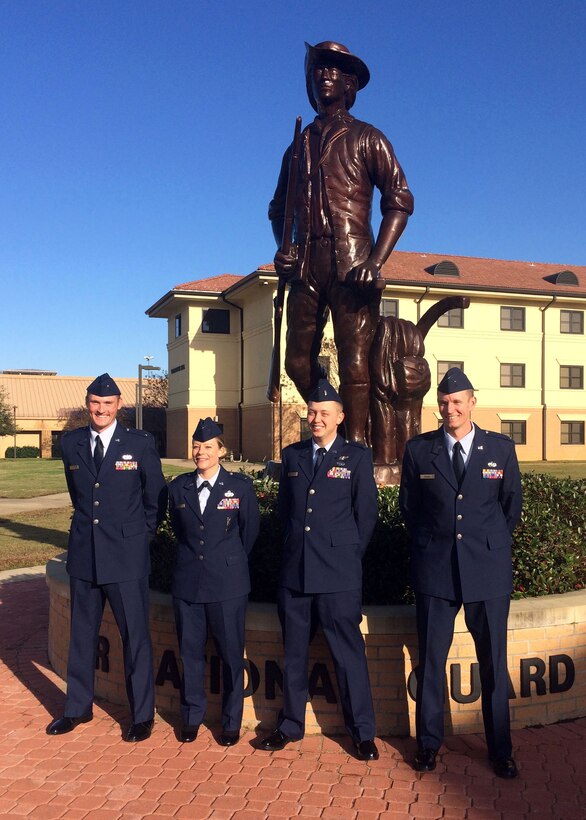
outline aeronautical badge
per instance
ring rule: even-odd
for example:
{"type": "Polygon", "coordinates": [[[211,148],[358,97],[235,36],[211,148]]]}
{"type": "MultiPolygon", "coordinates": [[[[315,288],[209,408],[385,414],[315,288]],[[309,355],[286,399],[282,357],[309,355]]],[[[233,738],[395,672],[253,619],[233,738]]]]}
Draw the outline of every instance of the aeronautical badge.
{"type": "Polygon", "coordinates": [[[230,490],[229,490],[224,493],[225,497],[230,498],[234,496],[234,493],[230,490]]]}
{"type": "Polygon", "coordinates": [[[503,479],[504,470],[502,469],[486,468],[482,468],[482,479],[503,479]]]}
{"type": "Polygon", "coordinates": [[[328,470],[326,475],[328,478],[349,479],[351,478],[351,470],[347,468],[338,466],[334,466],[328,470]]]}
{"type": "Polygon", "coordinates": [[[497,467],[497,464],[498,463],[490,461],[492,462],[488,462],[488,467],[493,468],[497,467]]]}
{"type": "MultiPolygon", "coordinates": [[[[240,499],[233,497],[223,497],[217,506],[217,509],[220,510],[239,509],[239,505],[240,499]]],[[[233,492],[231,495],[233,496],[233,492]]]]}
{"type": "Polygon", "coordinates": [[[122,460],[127,461],[129,461],[133,459],[133,456],[130,454],[123,454],[122,456],[122,460]]]}

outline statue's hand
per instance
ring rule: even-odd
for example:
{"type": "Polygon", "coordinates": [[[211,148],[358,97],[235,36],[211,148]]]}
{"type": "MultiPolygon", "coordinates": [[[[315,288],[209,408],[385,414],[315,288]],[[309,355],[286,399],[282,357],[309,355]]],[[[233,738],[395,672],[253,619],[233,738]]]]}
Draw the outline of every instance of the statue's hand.
{"type": "Polygon", "coordinates": [[[288,280],[292,277],[296,270],[297,266],[297,247],[292,245],[289,253],[285,254],[279,249],[275,255],[274,262],[275,270],[278,276],[288,280]]]}
{"type": "Polygon", "coordinates": [[[346,278],[346,283],[354,286],[358,288],[365,288],[372,287],[379,279],[379,268],[372,260],[366,260],[365,262],[357,266],[350,271],[346,278]]]}

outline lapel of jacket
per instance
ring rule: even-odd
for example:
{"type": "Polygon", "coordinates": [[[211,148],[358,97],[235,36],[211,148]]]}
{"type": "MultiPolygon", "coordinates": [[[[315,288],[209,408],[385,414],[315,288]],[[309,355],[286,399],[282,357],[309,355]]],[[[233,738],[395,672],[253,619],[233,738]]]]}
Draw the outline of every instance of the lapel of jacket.
{"type": "Polygon", "coordinates": [[[111,472],[117,457],[120,452],[121,446],[124,447],[124,442],[127,437],[125,430],[117,421],[116,426],[98,473],[98,475],[102,474],[106,474],[110,471],[111,472]]]}
{"type": "Polygon", "coordinates": [[[208,518],[211,513],[216,509],[218,504],[224,496],[225,492],[229,489],[228,483],[230,478],[228,472],[224,468],[220,466],[220,471],[216,481],[211,490],[203,515],[204,519],[208,518]]]}
{"type": "Polygon", "coordinates": [[[306,441],[304,449],[299,453],[298,460],[299,467],[306,477],[311,482],[313,479],[313,457],[312,440],[311,438],[306,441]]]}
{"type": "Polygon", "coordinates": [[[183,487],[183,499],[201,522],[202,520],[202,516],[199,504],[196,480],[197,471],[194,471],[186,481],[183,487]]]}
{"type": "Polygon", "coordinates": [[[485,431],[480,429],[477,425],[474,425],[475,429],[474,438],[472,444],[472,449],[466,467],[466,471],[463,478],[462,487],[463,488],[476,482],[480,478],[481,474],[480,463],[485,457],[486,442],[487,438],[485,431]]]}
{"type": "Polygon", "coordinates": [[[444,440],[444,431],[442,426],[436,432],[435,436],[432,443],[431,458],[435,468],[454,489],[458,490],[458,485],[448,453],[444,440]]]}
{"type": "Polygon", "coordinates": [[[327,472],[334,464],[339,457],[345,444],[345,439],[338,435],[337,435],[330,449],[326,452],[322,466],[319,473],[320,477],[326,476],[327,472]]]}
{"type": "Polygon", "coordinates": [[[89,427],[79,429],[79,434],[77,440],[77,453],[79,458],[93,475],[97,474],[91,451],[90,440],[90,431],[89,427]]]}

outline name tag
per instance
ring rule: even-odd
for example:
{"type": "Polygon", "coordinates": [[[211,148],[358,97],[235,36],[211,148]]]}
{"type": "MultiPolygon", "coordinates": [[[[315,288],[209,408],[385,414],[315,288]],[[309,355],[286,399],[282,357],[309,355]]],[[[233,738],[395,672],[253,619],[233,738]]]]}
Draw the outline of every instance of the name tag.
{"type": "Polygon", "coordinates": [[[79,469],[79,465],[75,464],[71,465],[69,465],[69,470],[77,470],[79,469]]]}
{"type": "Polygon", "coordinates": [[[299,473],[298,471],[294,471],[292,472],[288,472],[287,475],[289,477],[298,477],[299,473]]]}
{"type": "Polygon", "coordinates": [[[239,504],[240,498],[223,498],[216,507],[220,510],[225,509],[239,509],[239,504]]]}
{"type": "Polygon", "coordinates": [[[344,467],[334,466],[327,472],[326,476],[329,478],[350,479],[351,477],[351,470],[344,467]]]}
{"type": "Polygon", "coordinates": [[[420,474],[420,479],[426,480],[430,479],[434,479],[436,478],[435,474],[420,474]]]}
{"type": "Polygon", "coordinates": [[[186,508],[186,504],[184,503],[182,504],[180,504],[176,505],[176,509],[184,509],[186,508]]]}
{"type": "Polygon", "coordinates": [[[121,461],[115,461],[115,470],[117,471],[138,470],[138,461],[121,461]]]}
{"type": "Polygon", "coordinates": [[[502,479],[504,474],[504,469],[498,469],[482,468],[482,479],[502,479]]]}

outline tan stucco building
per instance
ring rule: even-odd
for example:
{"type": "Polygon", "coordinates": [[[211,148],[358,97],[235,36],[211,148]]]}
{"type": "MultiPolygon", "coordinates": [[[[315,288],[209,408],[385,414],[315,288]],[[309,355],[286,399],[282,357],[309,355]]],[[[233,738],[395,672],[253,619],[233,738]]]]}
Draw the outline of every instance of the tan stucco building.
{"type": "MultiPolygon", "coordinates": [[[[432,372],[432,386],[423,404],[422,430],[430,430],[440,423],[434,396],[438,382],[449,365],[463,366],[479,393],[475,420],[482,426],[512,435],[521,460],[586,460],[585,430],[586,415],[584,314],[586,310],[586,267],[462,257],[395,251],[381,271],[388,284],[383,294],[382,313],[417,322],[427,309],[446,295],[468,296],[469,309],[450,311],[426,335],[426,356],[432,372]]],[[[168,319],[169,405],[167,419],[167,456],[189,457],[191,434],[200,416],[213,415],[224,423],[228,448],[250,460],[278,459],[281,447],[300,437],[304,429],[304,404],[283,371],[280,405],[273,405],[265,398],[273,335],[273,300],[278,282],[272,265],[265,265],[245,277],[229,274],[176,285],[146,311],[150,317],[168,319]]]]}

